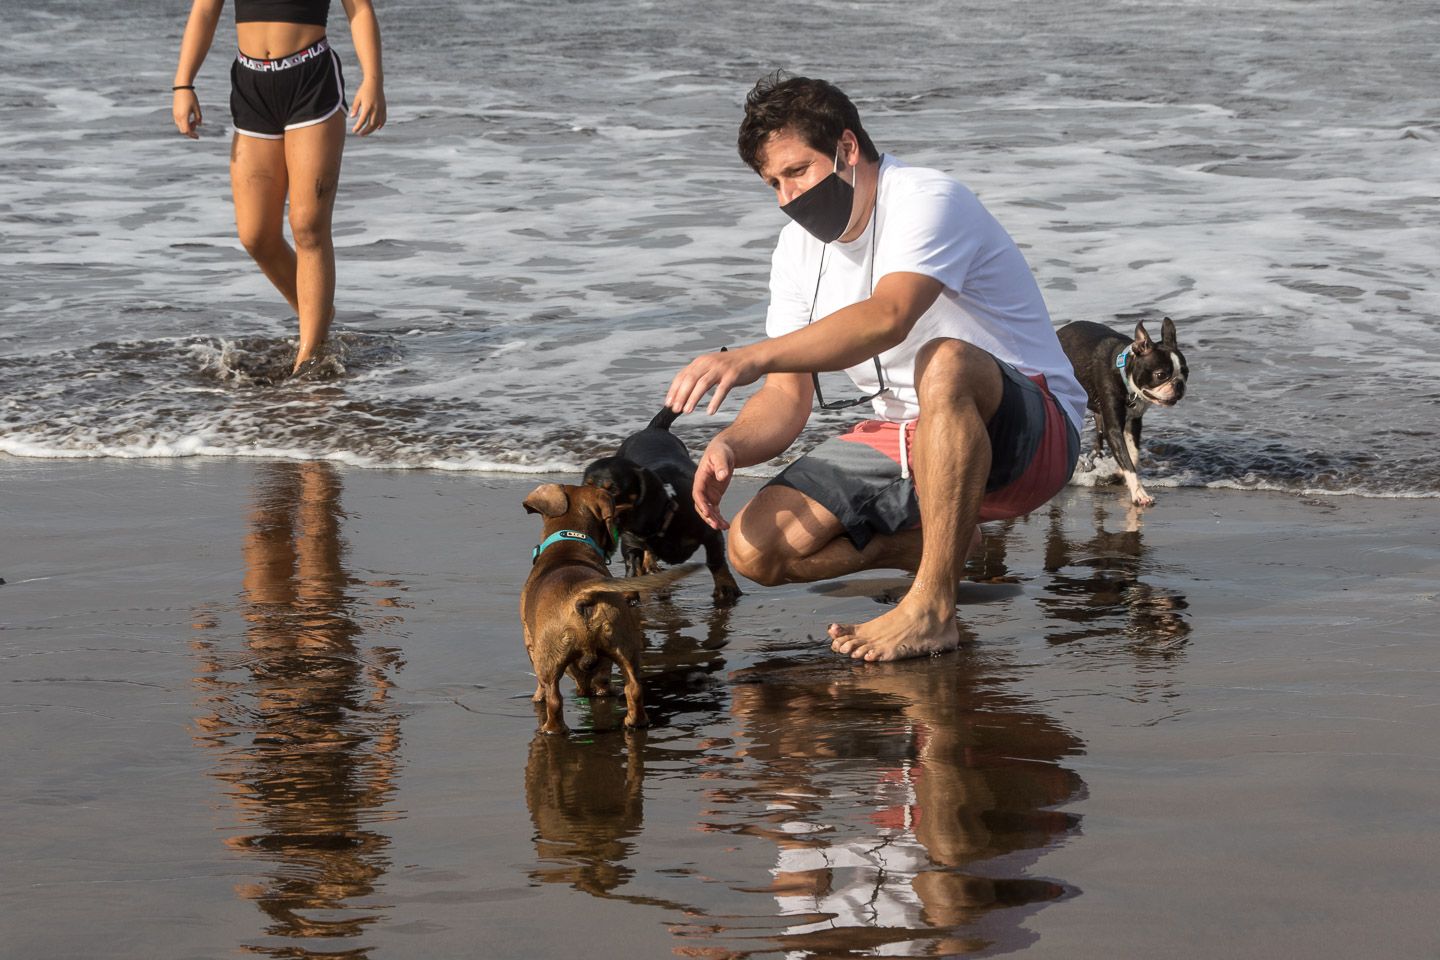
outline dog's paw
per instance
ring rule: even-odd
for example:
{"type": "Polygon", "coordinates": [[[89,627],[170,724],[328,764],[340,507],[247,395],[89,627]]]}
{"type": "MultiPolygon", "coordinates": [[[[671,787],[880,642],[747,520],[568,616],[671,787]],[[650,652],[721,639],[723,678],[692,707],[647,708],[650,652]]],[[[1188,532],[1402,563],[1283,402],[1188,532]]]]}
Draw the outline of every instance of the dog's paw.
{"type": "Polygon", "coordinates": [[[725,578],[717,577],[712,594],[714,604],[718,606],[733,606],[743,594],[733,577],[725,578]]]}
{"type": "Polygon", "coordinates": [[[1123,475],[1131,501],[1134,505],[1144,507],[1152,506],[1156,500],[1145,490],[1136,473],[1129,471],[1123,471],[1123,475]]]}

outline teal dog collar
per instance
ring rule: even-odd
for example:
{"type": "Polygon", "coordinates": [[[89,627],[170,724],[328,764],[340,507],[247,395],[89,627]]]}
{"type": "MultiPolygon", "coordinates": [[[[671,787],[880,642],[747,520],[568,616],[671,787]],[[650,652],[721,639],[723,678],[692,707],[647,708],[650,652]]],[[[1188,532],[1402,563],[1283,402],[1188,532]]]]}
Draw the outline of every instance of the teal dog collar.
{"type": "Polygon", "coordinates": [[[532,556],[532,564],[537,561],[540,555],[551,546],[560,542],[574,542],[586,544],[595,550],[600,556],[604,562],[609,563],[610,557],[594,540],[583,532],[565,529],[557,531],[546,538],[533,549],[532,556]]]}

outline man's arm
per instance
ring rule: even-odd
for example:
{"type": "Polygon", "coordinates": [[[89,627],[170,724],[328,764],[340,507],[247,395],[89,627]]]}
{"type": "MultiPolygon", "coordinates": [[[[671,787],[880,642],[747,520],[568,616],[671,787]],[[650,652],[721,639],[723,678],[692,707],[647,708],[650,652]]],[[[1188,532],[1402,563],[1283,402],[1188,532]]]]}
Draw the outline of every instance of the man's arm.
{"type": "Polygon", "coordinates": [[[731,350],[699,356],[674,378],[665,403],[679,412],[692,412],[706,393],[715,390],[706,412],[715,413],[731,389],[755,382],[762,376],[783,373],[808,373],[841,370],[859,364],[901,343],[945,288],[939,280],[917,273],[899,272],[883,275],[870,298],[848,306],[789,334],[731,350]]]}
{"type": "Polygon", "coordinates": [[[761,388],[746,401],[733,423],[716,435],[707,446],[697,466],[692,495],[698,514],[710,525],[718,529],[727,529],[729,525],[719,510],[719,503],[732,478],[734,469],[764,462],[784,452],[799,435],[809,417],[814,387],[808,374],[776,373],[768,376],[761,388]]]}
{"type": "Polygon", "coordinates": [[[809,417],[813,393],[813,384],[808,374],[776,373],[767,377],[764,384],[745,403],[734,421],[711,440],[724,440],[735,454],[734,467],[746,467],[767,461],[783,453],[798,437],[809,417]]]}

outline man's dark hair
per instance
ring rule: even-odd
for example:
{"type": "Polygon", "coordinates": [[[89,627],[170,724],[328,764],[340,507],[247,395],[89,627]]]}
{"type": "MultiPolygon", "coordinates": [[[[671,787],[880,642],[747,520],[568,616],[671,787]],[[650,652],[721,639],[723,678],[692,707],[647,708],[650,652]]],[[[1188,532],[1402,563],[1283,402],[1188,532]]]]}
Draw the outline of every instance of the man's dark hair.
{"type": "Polygon", "coordinates": [[[857,109],[845,94],[828,81],[788,75],[783,71],[777,71],[760,79],[746,96],[744,117],[739,128],[738,151],[745,163],[759,174],[764,145],[773,132],[788,129],[793,130],[813,149],[826,154],[833,154],[844,131],[848,129],[854,133],[865,158],[871,161],[878,160],[880,155],[861,124],[857,109]]]}

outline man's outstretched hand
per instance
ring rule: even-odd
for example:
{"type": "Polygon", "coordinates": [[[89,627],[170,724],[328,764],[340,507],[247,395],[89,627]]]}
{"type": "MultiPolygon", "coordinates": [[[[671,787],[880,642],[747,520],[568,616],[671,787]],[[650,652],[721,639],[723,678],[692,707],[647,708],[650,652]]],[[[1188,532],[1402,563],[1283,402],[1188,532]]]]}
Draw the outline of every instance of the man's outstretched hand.
{"type": "Polygon", "coordinates": [[[728,530],[729,524],[719,511],[719,504],[733,476],[734,453],[728,443],[718,438],[708,444],[697,466],[692,489],[693,502],[700,517],[714,529],[728,530]]]}
{"type": "Polygon", "coordinates": [[[666,406],[679,413],[691,413],[710,390],[716,391],[707,408],[707,414],[715,414],[731,389],[756,382],[763,372],[753,358],[753,348],[743,347],[732,351],[723,349],[719,352],[704,354],[692,361],[674,377],[666,398],[666,406]]]}

